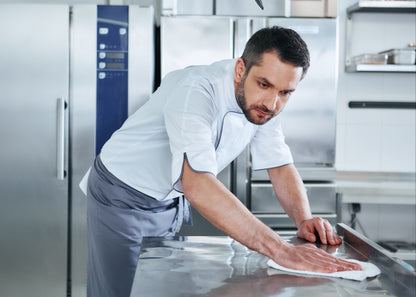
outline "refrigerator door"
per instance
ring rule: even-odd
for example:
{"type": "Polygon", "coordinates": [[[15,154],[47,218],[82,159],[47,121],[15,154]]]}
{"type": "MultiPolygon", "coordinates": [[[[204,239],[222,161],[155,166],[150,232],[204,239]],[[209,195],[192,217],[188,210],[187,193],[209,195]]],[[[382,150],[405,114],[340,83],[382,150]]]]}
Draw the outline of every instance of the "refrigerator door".
{"type": "Polygon", "coordinates": [[[233,22],[232,18],[220,17],[183,16],[185,17],[161,17],[161,75],[162,79],[169,71],[180,69],[190,65],[195,65],[210,64],[216,61],[233,57],[233,22]]]}
{"type": "Polygon", "coordinates": [[[0,295],[10,297],[33,296],[53,297],[66,296],[67,264],[67,208],[68,204],[67,151],[67,111],[69,64],[69,7],[65,5],[13,5],[1,4],[0,9],[0,66],[0,133],[2,141],[0,148],[0,195],[1,199],[0,216],[0,295]]]}
{"type": "Polygon", "coordinates": [[[86,220],[87,199],[79,187],[79,183],[93,162],[95,155],[96,105],[96,75],[97,43],[96,39],[97,25],[97,5],[74,5],[72,9],[71,28],[70,71],[70,89],[71,99],[70,111],[71,119],[70,123],[71,165],[71,182],[70,186],[71,200],[71,268],[70,272],[71,284],[71,297],[85,297],[87,275],[86,271],[87,255],[87,239],[86,220]]]}
{"type": "Polygon", "coordinates": [[[300,83],[291,98],[285,109],[281,114],[283,130],[294,157],[295,162],[298,167],[324,166],[333,166],[335,159],[336,106],[337,68],[337,44],[336,37],[337,23],[335,19],[311,19],[301,18],[295,19],[271,18],[267,20],[269,26],[277,25],[291,28],[298,32],[307,44],[310,52],[311,65],[304,79],[300,83]]]}
{"type": "MultiPolygon", "coordinates": [[[[192,65],[206,65],[220,60],[233,58],[234,50],[234,28],[235,26],[233,18],[223,17],[180,16],[178,17],[161,17],[161,78],[171,71],[183,68],[192,65]]],[[[219,173],[218,178],[229,188],[231,188],[231,167],[229,166],[219,173]]]]}
{"type": "MultiPolygon", "coordinates": [[[[101,71],[97,71],[96,65],[102,59],[97,52],[101,43],[97,39],[98,26],[97,13],[100,8],[95,5],[73,5],[72,10],[71,28],[70,73],[70,115],[71,175],[70,193],[71,201],[71,270],[70,274],[72,288],[71,297],[86,297],[87,226],[86,208],[87,200],[78,185],[94,160],[96,143],[95,137],[98,128],[96,124],[97,106],[101,97],[96,95],[100,88],[112,83],[108,77],[104,84],[97,84],[101,71]]],[[[154,72],[154,12],[152,7],[143,7],[131,4],[128,8],[128,90],[114,89],[113,93],[117,100],[128,91],[128,116],[134,112],[147,101],[153,90],[154,72]]],[[[115,6],[107,6],[109,10],[115,6]]],[[[106,44],[107,49],[111,44],[106,44]]]]}
{"type": "MultiPolygon", "coordinates": [[[[197,65],[210,64],[216,61],[233,58],[234,23],[233,19],[225,17],[206,17],[185,16],[181,17],[161,17],[161,77],[163,78],[168,72],[191,65],[197,65]]],[[[189,226],[183,226],[179,235],[225,235],[213,226],[195,210],[193,210],[193,227],[189,226]]],[[[231,188],[231,166],[228,166],[218,174],[218,178],[226,187],[231,188]]]]}

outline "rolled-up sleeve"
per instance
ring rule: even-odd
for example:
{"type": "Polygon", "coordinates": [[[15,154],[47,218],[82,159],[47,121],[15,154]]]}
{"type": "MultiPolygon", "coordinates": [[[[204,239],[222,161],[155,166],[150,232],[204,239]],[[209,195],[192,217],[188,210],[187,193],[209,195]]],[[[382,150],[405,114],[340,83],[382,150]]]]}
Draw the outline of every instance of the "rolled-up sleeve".
{"type": "Polygon", "coordinates": [[[212,138],[212,132],[213,124],[215,120],[216,108],[212,100],[209,87],[191,81],[181,86],[176,87],[171,95],[172,100],[169,100],[164,109],[164,117],[166,130],[169,138],[170,147],[172,158],[171,170],[172,184],[175,190],[182,192],[181,177],[184,158],[186,158],[191,168],[197,172],[208,172],[217,175],[217,166],[215,149],[212,138]]]}
{"type": "Polygon", "coordinates": [[[293,158],[290,149],[285,141],[279,117],[277,116],[258,128],[254,137],[251,142],[252,167],[255,170],[267,169],[282,166],[293,163],[293,158]]]}

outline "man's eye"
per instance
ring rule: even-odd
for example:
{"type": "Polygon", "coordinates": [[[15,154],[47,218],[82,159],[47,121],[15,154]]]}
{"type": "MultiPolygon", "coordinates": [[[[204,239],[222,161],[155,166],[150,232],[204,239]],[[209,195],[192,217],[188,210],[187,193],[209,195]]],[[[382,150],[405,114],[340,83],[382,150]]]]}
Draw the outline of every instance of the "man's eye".
{"type": "Polygon", "coordinates": [[[266,88],[268,85],[264,83],[260,82],[259,81],[259,86],[262,88],[266,88]]]}

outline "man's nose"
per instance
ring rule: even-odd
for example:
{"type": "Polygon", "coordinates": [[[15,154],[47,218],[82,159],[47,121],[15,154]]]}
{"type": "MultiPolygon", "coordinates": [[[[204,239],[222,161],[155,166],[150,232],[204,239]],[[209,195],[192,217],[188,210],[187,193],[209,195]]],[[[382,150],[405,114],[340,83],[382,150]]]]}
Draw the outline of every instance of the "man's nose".
{"type": "Polygon", "coordinates": [[[278,94],[274,94],[264,100],[263,104],[267,107],[268,110],[273,111],[275,110],[279,100],[279,98],[278,94]]]}

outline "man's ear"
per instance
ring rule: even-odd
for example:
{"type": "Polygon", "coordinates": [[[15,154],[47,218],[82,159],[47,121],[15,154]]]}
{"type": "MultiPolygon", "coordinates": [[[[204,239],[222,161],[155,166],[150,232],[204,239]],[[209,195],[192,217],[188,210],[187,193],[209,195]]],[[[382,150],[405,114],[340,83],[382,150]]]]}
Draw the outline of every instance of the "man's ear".
{"type": "Polygon", "coordinates": [[[242,58],[239,58],[236,63],[235,67],[234,78],[234,82],[236,83],[240,83],[241,80],[244,75],[246,67],[245,68],[245,64],[242,58]]]}

